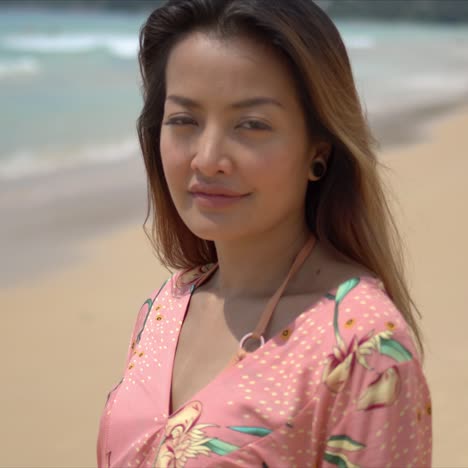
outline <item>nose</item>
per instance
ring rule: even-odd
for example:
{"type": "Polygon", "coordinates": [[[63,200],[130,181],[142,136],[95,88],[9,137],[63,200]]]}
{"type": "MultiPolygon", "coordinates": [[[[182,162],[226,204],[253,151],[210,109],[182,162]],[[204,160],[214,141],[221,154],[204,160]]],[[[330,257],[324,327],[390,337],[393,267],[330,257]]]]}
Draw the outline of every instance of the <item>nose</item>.
{"type": "Polygon", "coordinates": [[[191,163],[192,171],[199,172],[208,177],[223,173],[228,174],[231,170],[231,161],[227,154],[227,137],[222,129],[218,125],[214,124],[209,126],[205,126],[198,136],[195,143],[191,163]]]}

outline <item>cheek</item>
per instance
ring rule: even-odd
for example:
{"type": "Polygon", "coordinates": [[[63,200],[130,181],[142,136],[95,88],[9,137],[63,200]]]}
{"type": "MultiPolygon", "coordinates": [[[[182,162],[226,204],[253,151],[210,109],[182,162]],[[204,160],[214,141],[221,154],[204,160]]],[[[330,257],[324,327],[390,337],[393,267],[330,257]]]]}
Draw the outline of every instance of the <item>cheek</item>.
{"type": "Polygon", "coordinates": [[[285,147],[277,148],[277,151],[272,151],[256,169],[256,184],[260,198],[260,202],[265,213],[270,210],[281,216],[291,212],[291,210],[301,209],[305,199],[307,184],[307,162],[292,144],[289,148],[285,147]]]}
{"type": "Polygon", "coordinates": [[[169,186],[171,188],[178,183],[178,181],[184,180],[189,166],[189,161],[188,161],[185,148],[178,144],[167,132],[161,131],[160,150],[163,168],[166,179],[169,186]]]}
{"type": "Polygon", "coordinates": [[[275,193],[286,184],[291,185],[297,185],[304,176],[304,165],[297,154],[287,148],[280,148],[282,149],[270,152],[266,157],[261,159],[259,164],[256,164],[256,177],[260,182],[264,186],[275,190],[275,193]]]}

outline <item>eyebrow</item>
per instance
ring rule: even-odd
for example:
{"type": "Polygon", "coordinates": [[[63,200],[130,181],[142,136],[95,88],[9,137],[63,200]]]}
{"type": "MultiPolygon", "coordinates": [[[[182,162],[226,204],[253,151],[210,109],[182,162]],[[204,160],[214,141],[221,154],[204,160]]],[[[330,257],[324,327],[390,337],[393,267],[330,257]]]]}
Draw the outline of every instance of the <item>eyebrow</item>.
{"type": "MultiPolygon", "coordinates": [[[[276,106],[280,108],[285,108],[280,102],[275,99],[267,97],[260,97],[254,97],[239,101],[231,104],[230,108],[237,109],[242,109],[256,106],[265,105],[272,105],[276,106]]],[[[186,107],[193,108],[202,108],[201,104],[196,101],[189,98],[177,95],[169,95],[166,99],[186,107]]]]}

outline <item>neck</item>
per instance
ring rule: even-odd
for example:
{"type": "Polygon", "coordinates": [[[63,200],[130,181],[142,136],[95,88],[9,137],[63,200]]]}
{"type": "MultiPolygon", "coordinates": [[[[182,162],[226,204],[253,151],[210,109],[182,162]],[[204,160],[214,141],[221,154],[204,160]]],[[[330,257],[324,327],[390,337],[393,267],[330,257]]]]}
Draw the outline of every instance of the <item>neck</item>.
{"type": "Polygon", "coordinates": [[[224,241],[216,242],[216,246],[219,267],[213,279],[212,287],[218,296],[227,299],[243,298],[248,299],[259,299],[271,296],[279,287],[288,273],[298,253],[307,241],[311,234],[306,225],[302,225],[293,233],[289,225],[286,229],[279,229],[247,238],[231,241],[224,241]]]}

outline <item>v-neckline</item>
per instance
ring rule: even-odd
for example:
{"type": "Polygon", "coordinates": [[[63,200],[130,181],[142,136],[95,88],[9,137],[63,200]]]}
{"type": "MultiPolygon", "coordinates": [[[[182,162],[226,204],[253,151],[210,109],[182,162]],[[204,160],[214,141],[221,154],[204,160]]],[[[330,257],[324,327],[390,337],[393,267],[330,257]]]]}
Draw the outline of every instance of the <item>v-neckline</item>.
{"type": "MultiPolygon", "coordinates": [[[[167,403],[166,407],[168,415],[168,419],[170,419],[183,408],[187,406],[191,401],[198,400],[200,395],[213,385],[214,385],[226,375],[236,370],[238,365],[240,364],[244,365],[246,361],[250,359],[260,348],[259,348],[254,351],[249,353],[239,362],[230,366],[226,363],[222,370],[215,375],[212,379],[201,388],[178,408],[173,411],[172,404],[172,395],[174,371],[175,361],[183,323],[186,317],[195,288],[191,288],[183,316],[182,323],[180,327],[172,357],[172,364],[170,374],[169,394],[166,399],[167,403]]],[[[262,349],[272,340],[280,336],[280,333],[266,341],[262,349]]],[[[288,327],[293,325],[291,322],[288,327]]]]}
{"type": "MultiPolygon", "coordinates": [[[[172,404],[172,393],[175,361],[183,324],[186,318],[195,289],[203,284],[211,275],[218,265],[214,265],[214,270],[210,270],[203,275],[196,284],[190,287],[186,304],[177,336],[175,346],[172,353],[172,359],[170,371],[169,390],[166,399],[167,419],[171,419],[178,412],[185,407],[192,401],[199,399],[200,395],[206,391],[213,385],[217,384],[223,377],[238,369],[239,364],[243,366],[255,356],[260,350],[264,351],[269,349],[271,343],[279,340],[284,329],[292,329],[296,328],[297,322],[318,305],[323,299],[330,300],[328,296],[339,288],[339,286],[350,279],[345,280],[322,295],[312,304],[305,309],[277,333],[269,339],[265,341],[264,345],[247,354],[241,361],[228,367],[228,362],[218,374],[201,388],[178,408],[173,411],[172,404]]],[[[351,278],[359,278],[360,282],[364,279],[376,280],[376,277],[369,275],[359,275],[351,278]]],[[[320,304],[321,308],[326,302],[320,304]]],[[[316,309],[314,313],[320,312],[316,309]]]]}
{"type": "Polygon", "coordinates": [[[183,325],[186,318],[195,289],[207,281],[218,267],[216,262],[211,268],[200,277],[196,279],[194,283],[190,287],[185,307],[182,316],[181,322],[172,354],[172,359],[170,371],[169,389],[169,393],[166,399],[167,404],[166,404],[168,419],[172,418],[177,413],[183,408],[187,406],[190,402],[196,400],[200,394],[216,381],[227,371],[232,369],[233,366],[229,367],[225,366],[217,375],[201,388],[178,408],[173,411],[172,404],[172,396],[174,372],[175,362],[179,343],[183,325]]]}

